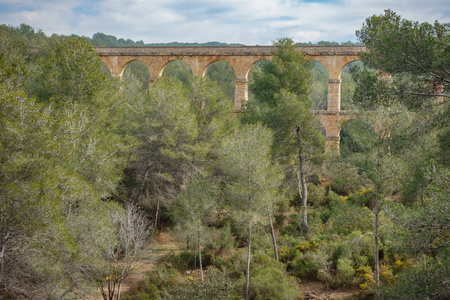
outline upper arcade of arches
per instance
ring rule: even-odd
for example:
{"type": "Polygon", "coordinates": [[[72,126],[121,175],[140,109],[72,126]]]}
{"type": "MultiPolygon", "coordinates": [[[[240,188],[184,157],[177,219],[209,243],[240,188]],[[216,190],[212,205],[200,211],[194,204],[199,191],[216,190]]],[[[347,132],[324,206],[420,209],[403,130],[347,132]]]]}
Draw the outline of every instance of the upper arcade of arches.
{"type": "MultiPolygon", "coordinates": [[[[219,47],[213,46],[200,47],[99,47],[95,48],[100,58],[110,69],[113,76],[121,76],[126,65],[131,61],[138,60],[144,62],[150,73],[150,83],[154,82],[162,73],[168,63],[175,60],[180,60],[188,64],[194,75],[203,77],[209,65],[217,61],[225,61],[235,70],[235,105],[236,111],[241,111],[242,103],[248,100],[248,74],[252,66],[260,60],[272,60],[272,52],[278,49],[274,46],[223,46],[219,47]]],[[[315,60],[325,66],[329,75],[328,82],[327,110],[320,112],[321,120],[327,132],[327,150],[339,146],[339,129],[341,121],[345,118],[345,113],[341,112],[341,73],[345,66],[351,62],[360,60],[359,53],[368,51],[365,46],[296,46],[297,50],[305,52],[307,59],[315,60]]]]}
{"type": "MultiPolygon", "coordinates": [[[[153,77],[159,77],[165,65],[174,60],[181,60],[186,62],[191,68],[194,75],[203,76],[207,68],[211,63],[221,60],[228,62],[235,70],[236,78],[243,80],[247,78],[248,72],[253,64],[263,59],[270,60],[272,51],[276,51],[276,47],[272,46],[223,46],[221,47],[209,46],[203,47],[99,47],[95,48],[100,57],[110,68],[112,74],[121,75],[126,64],[133,60],[139,60],[144,62],[148,67],[153,77]]],[[[297,46],[297,49],[306,53],[307,58],[315,60],[323,64],[327,69],[331,78],[338,79],[343,67],[350,62],[360,60],[359,53],[367,51],[364,46],[297,46]]]]}

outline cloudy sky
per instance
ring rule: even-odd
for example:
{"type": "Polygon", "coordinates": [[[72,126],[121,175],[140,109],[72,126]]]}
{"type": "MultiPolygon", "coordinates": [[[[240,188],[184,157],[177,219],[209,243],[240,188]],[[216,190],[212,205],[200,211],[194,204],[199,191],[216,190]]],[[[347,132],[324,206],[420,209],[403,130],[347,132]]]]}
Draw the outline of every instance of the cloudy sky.
{"type": "Polygon", "coordinates": [[[450,0],[444,0],[0,0],[0,23],[15,26],[25,23],[50,35],[54,33],[67,35],[74,34],[92,37],[94,33],[100,32],[121,38],[144,41],[146,43],[171,42],[200,42],[217,41],[231,43],[240,43],[248,45],[269,45],[274,40],[281,37],[292,37],[296,42],[339,41],[356,41],[355,33],[369,16],[383,14],[385,9],[391,9],[406,19],[422,22],[433,22],[437,20],[442,23],[450,23],[450,0]]]}

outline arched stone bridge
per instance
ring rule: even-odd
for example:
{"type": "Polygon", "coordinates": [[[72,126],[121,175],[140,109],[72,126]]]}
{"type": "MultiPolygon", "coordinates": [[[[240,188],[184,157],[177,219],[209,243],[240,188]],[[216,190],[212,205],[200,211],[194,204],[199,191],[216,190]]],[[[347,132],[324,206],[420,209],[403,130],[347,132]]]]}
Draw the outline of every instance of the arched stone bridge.
{"type": "MultiPolygon", "coordinates": [[[[206,46],[204,47],[99,47],[95,48],[100,58],[109,68],[113,76],[121,77],[127,64],[133,61],[138,60],[146,64],[150,73],[150,84],[160,77],[166,65],[171,61],[178,60],[186,62],[190,67],[194,75],[203,77],[209,65],[217,61],[227,61],[233,68],[236,74],[235,87],[235,109],[240,111],[242,102],[248,100],[248,74],[252,66],[259,60],[272,60],[272,51],[277,51],[275,46],[228,46],[222,47],[206,46]]],[[[340,76],[344,67],[351,62],[360,60],[359,53],[367,51],[364,46],[297,46],[298,51],[304,51],[307,58],[322,63],[326,68],[329,74],[328,87],[328,97],[327,110],[316,112],[326,131],[327,142],[326,149],[339,148],[340,138],[339,134],[341,121],[350,117],[340,109],[340,93],[341,81],[340,76]]]]}

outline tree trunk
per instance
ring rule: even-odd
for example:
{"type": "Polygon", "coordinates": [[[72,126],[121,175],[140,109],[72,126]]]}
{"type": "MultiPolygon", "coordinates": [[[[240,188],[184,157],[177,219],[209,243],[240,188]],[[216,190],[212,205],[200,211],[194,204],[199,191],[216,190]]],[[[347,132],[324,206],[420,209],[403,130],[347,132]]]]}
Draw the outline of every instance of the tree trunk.
{"type": "Polygon", "coordinates": [[[269,207],[268,206],[268,211],[270,223],[272,239],[274,250],[275,257],[278,262],[279,260],[277,249],[276,238],[273,224],[272,216],[271,212],[269,207]]]}
{"type": "Polygon", "coordinates": [[[200,235],[200,230],[198,230],[198,250],[199,262],[201,277],[202,284],[204,282],[204,278],[202,264],[201,250],[200,235]]]}
{"type": "Polygon", "coordinates": [[[157,199],[156,208],[155,217],[155,221],[154,225],[157,230],[158,228],[159,221],[158,223],[160,208],[160,200],[158,196],[157,199]]]}
{"type": "Polygon", "coordinates": [[[302,193],[303,195],[302,190],[301,179],[300,172],[295,169],[294,170],[297,176],[297,183],[298,191],[300,199],[302,199],[302,193]]]}
{"type": "Polygon", "coordinates": [[[3,280],[4,264],[6,250],[7,248],[7,243],[10,235],[9,230],[9,228],[8,228],[6,233],[3,237],[2,242],[2,246],[0,254],[0,284],[3,280]]]}
{"type": "Polygon", "coordinates": [[[302,199],[303,213],[303,225],[305,229],[308,227],[307,212],[307,190],[305,174],[305,163],[304,158],[301,151],[299,151],[298,158],[299,156],[300,166],[300,178],[302,190],[301,199],[302,199]]]}
{"type": "Polygon", "coordinates": [[[248,236],[248,243],[247,258],[246,277],[245,299],[246,300],[250,299],[249,298],[249,288],[250,274],[250,270],[251,252],[251,222],[249,223],[248,236]]]}
{"type": "Polygon", "coordinates": [[[375,272],[375,281],[376,285],[379,285],[379,231],[378,233],[379,227],[379,186],[376,186],[375,210],[375,259],[374,257],[375,263],[375,268],[374,266],[375,272]]]}
{"type": "Polygon", "coordinates": [[[120,300],[120,295],[122,282],[121,280],[118,285],[117,298],[117,300],[120,300]]]}
{"type": "Polygon", "coordinates": [[[141,200],[141,198],[144,193],[145,183],[149,175],[151,168],[151,164],[150,160],[149,160],[146,167],[146,171],[145,172],[142,180],[141,183],[138,194],[136,198],[137,202],[140,202],[141,200]]]}

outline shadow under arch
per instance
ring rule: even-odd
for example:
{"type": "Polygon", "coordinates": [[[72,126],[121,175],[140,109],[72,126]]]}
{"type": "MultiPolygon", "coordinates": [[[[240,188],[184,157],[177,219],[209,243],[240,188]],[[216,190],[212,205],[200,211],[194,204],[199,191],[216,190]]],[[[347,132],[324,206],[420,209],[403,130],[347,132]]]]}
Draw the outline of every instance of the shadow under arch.
{"type": "Polygon", "coordinates": [[[123,70],[122,77],[123,82],[127,85],[135,85],[143,89],[148,89],[149,87],[150,76],[150,72],[146,64],[139,60],[132,60],[126,64],[123,70]]]}
{"type": "Polygon", "coordinates": [[[351,68],[364,66],[364,63],[360,60],[354,61],[348,63],[342,70],[340,75],[341,83],[341,110],[347,110],[351,109],[354,91],[355,91],[356,84],[352,77],[351,72],[351,68]]]}
{"type": "Polygon", "coordinates": [[[161,77],[169,77],[176,78],[183,82],[184,84],[188,84],[190,79],[193,75],[193,73],[191,68],[188,63],[185,62],[181,60],[172,60],[165,65],[161,73],[161,77]]]}
{"type": "Polygon", "coordinates": [[[226,95],[231,99],[235,99],[235,89],[236,73],[233,67],[226,61],[218,60],[219,61],[212,62],[207,68],[205,72],[204,76],[216,82],[226,95]]]}
{"type": "Polygon", "coordinates": [[[312,110],[327,110],[328,100],[328,88],[329,74],[327,68],[320,62],[315,60],[311,60],[313,65],[311,71],[312,76],[312,80],[309,98],[312,104],[312,110]]]}

